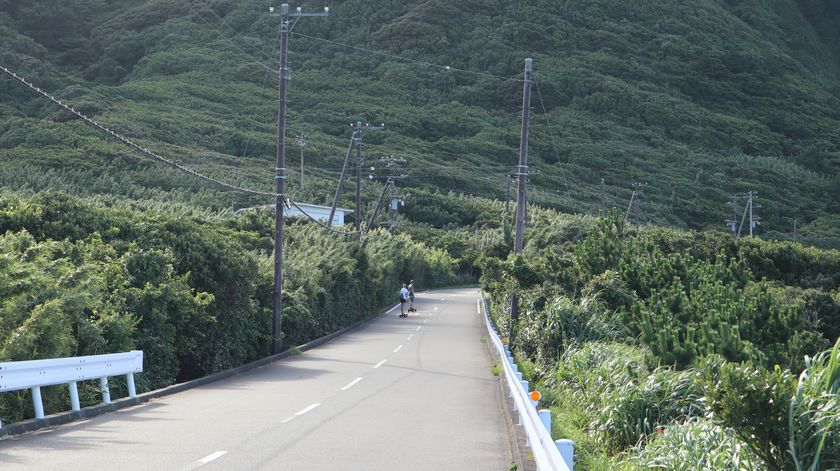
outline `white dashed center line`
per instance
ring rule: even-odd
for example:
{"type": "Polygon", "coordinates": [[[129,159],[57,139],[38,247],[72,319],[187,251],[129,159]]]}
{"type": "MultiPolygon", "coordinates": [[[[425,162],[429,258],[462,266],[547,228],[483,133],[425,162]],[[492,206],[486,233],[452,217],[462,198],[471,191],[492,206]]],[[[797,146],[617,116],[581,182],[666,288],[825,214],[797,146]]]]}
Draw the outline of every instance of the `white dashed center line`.
{"type": "Polygon", "coordinates": [[[341,388],[341,390],[346,390],[350,388],[362,380],[362,377],[357,377],[356,379],[351,382],[347,385],[341,388]]]}
{"type": "Polygon", "coordinates": [[[407,339],[407,341],[410,341],[413,336],[413,334],[411,334],[407,339]]]}
{"type": "Polygon", "coordinates": [[[378,368],[388,360],[383,360],[381,361],[373,367],[374,369],[378,368]]]}
{"type": "Polygon", "coordinates": [[[292,420],[296,417],[300,416],[314,409],[320,405],[320,403],[314,403],[291,416],[280,422],[282,423],[286,423],[292,420]]]}
{"type": "Polygon", "coordinates": [[[398,352],[402,347],[404,345],[401,345],[397,347],[393,352],[394,353],[398,352]]]}
{"type": "Polygon", "coordinates": [[[217,451],[197,461],[191,465],[185,468],[185,470],[194,470],[219,458],[227,453],[227,451],[217,451]]]}
{"type": "Polygon", "coordinates": [[[421,328],[421,326],[418,326],[416,330],[417,331],[419,331],[421,328]]]}
{"type": "Polygon", "coordinates": [[[437,305],[436,307],[434,307],[433,311],[437,311],[438,309],[437,305]]]}

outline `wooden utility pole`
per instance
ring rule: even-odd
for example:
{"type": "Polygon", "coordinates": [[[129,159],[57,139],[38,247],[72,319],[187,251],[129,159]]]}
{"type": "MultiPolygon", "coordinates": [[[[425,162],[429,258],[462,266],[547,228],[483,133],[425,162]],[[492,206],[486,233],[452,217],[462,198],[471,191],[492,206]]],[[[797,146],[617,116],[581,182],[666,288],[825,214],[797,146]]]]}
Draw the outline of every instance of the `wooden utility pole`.
{"type": "MultiPolygon", "coordinates": [[[[523,237],[527,206],[527,198],[526,183],[528,172],[527,160],[529,123],[530,117],[530,94],[533,71],[532,58],[526,58],[525,63],[521,130],[519,156],[519,162],[516,175],[519,179],[518,194],[515,217],[516,223],[514,245],[514,253],[519,254],[523,249],[523,237]]],[[[514,294],[511,299],[511,322],[508,343],[511,350],[515,349],[515,333],[519,315],[518,309],[519,305],[519,294],[514,294]]]]}
{"type": "Polygon", "coordinates": [[[367,123],[363,127],[361,122],[357,122],[356,127],[358,136],[356,140],[357,157],[356,168],[356,183],[355,230],[360,233],[361,227],[362,212],[361,199],[361,188],[363,160],[362,150],[363,142],[363,138],[367,131],[372,130],[380,130],[384,129],[384,123],[380,126],[371,126],[367,123]]]}
{"type": "Polygon", "coordinates": [[[289,18],[305,16],[328,16],[327,6],[323,13],[301,13],[299,7],[296,13],[289,13],[289,4],[282,4],[279,13],[275,13],[274,5],[269,8],[270,16],[279,16],[281,20],[281,45],[279,75],[279,98],[277,122],[278,126],[278,134],[275,173],[276,190],[275,203],[275,244],[274,277],[273,312],[271,352],[277,355],[281,350],[282,304],[282,282],[284,230],[285,182],[285,158],[286,102],[287,83],[289,79],[288,66],[288,45],[290,29],[289,18]]]}

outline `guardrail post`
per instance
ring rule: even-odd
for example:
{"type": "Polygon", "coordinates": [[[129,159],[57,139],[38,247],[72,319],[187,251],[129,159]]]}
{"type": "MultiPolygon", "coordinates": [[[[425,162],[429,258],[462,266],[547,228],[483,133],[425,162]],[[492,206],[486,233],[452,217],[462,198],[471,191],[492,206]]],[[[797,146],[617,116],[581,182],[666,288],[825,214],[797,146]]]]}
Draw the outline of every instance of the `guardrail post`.
{"type": "Polygon", "coordinates": [[[110,404],[111,402],[110,393],[108,384],[108,380],[107,376],[99,379],[100,388],[102,395],[103,404],[110,404]]]}
{"type": "Polygon", "coordinates": [[[522,372],[516,372],[515,374],[518,380],[521,381],[523,380],[523,377],[522,372]]]}
{"type": "Polygon", "coordinates": [[[573,470],[574,462],[574,442],[569,439],[559,439],[555,440],[555,444],[563,459],[567,465],[570,470],[573,470]]]}
{"type": "Polygon", "coordinates": [[[80,411],[80,403],[78,393],[77,382],[73,381],[68,384],[69,390],[71,403],[71,407],[73,411],[80,411]]]}
{"type": "Polygon", "coordinates": [[[137,397],[134,379],[133,373],[128,373],[126,376],[129,395],[129,397],[133,398],[137,397]]]}
{"type": "Polygon", "coordinates": [[[546,409],[542,409],[538,411],[539,417],[547,430],[550,434],[552,430],[551,425],[551,414],[550,410],[546,409]]]}
{"type": "Polygon", "coordinates": [[[36,419],[44,419],[44,412],[41,394],[40,386],[33,386],[32,389],[32,396],[35,414],[36,419]]]}

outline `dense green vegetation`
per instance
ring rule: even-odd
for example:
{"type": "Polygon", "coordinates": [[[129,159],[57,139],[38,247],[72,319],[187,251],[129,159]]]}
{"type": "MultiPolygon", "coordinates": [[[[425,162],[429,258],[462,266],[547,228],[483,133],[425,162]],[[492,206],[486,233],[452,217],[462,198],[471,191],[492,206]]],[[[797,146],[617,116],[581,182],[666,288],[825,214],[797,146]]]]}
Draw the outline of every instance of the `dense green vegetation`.
{"type": "MultiPolygon", "coordinates": [[[[364,243],[328,234],[305,222],[290,223],[287,237],[284,343],[292,347],[367,317],[389,302],[400,281],[413,276],[424,288],[482,278],[502,329],[508,329],[506,298],[515,291],[524,292],[517,355],[556,413],[555,435],[574,438],[583,469],[664,467],[670,469],[828,469],[840,467],[837,407],[840,384],[840,253],[791,243],[795,219],[798,242],[840,248],[840,51],[840,6],[831,0],[677,0],[622,2],[609,0],[449,1],[348,0],[332,6],[330,19],[301,20],[292,39],[288,137],[307,133],[305,188],[297,183],[297,146],[288,141],[289,192],[296,200],[322,204],[332,196],[353,122],[386,123],[386,129],[365,136],[368,164],[389,153],[409,159],[397,186],[403,200],[398,236],[379,232],[364,243]],[[525,256],[511,256],[510,215],[501,203],[518,148],[523,58],[534,57],[538,86],[534,87],[530,153],[529,223],[525,256]],[[757,189],[765,240],[733,240],[724,233],[674,230],[718,228],[733,214],[728,196],[757,189]],[[633,182],[645,182],[640,229],[622,222],[633,182]],[[619,213],[595,220],[603,205],[619,213]],[[546,208],[582,215],[568,218],[546,208]]],[[[137,379],[144,390],[236,366],[269,353],[273,218],[260,210],[233,219],[231,209],[271,203],[260,197],[223,190],[141,158],[2,77],[0,85],[0,361],[91,354],[138,348],[146,351],[146,372],[137,379]]],[[[261,190],[272,188],[275,145],[277,24],[260,1],[0,0],[0,61],[84,113],[150,148],[219,179],[261,190]]],[[[0,396],[0,417],[11,422],[30,415],[28,392],[0,396]]],[[[48,412],[66,408],[67,392],[55,387],[44,392],[48,412]]],[[[375,178],[362,187],[367,212],[382,186],[375,178]]],[[[83,401],[95,402],[95,391],[87,384],[83,401]]],[[[341,206],[352,207],[350,183],[341,206]]]]}
{"type": "MultiPolygon", "coordinates": [[[[0,360],[6,361],[88,355],[140,349],[145,353],[144,373],[137,377],[140,390],[149,390],[229,368],[266,356],[270,350],[273,260],[270,256],[273,214],[253,211],[240,218],[197,219],[154,210],[139,211],[98,205],[57,193],[46,193],[30,200],[4,194],[0,199],[0,325],[0,360]]],[[[288,228],[284,305],[283,341],[286,348],[301,344],[370,317],[395,299],[400,284],[413,277],[427,287],[453,283],[456,264],[447,254],[402,236],[378,233],[361,246],[358,241],[327,235],[314,224],[299,222],[288,228]]],[[[32,414],[27,391],[0,395],[0,416],[7,423],[32,414]]],[[[63,387],[46,388],[44,398],[47,412],[67,410],[69,398],[63,387]]],[[[95,385],[83,383],[86,402],[96,403],[95,385]]],[[[118,383],[114,394],[124,394],[124,385],[118,383]]]]}
{"type": "Polygon", "coordinates": [[[531,238],[523,256],[482,259],[482,283],[491,296],[502,333],[511,329],[505,301],[515,292],[524,292],[521,317],[514,331],[516,356],[525,363],[532,382],[549,391],[546,396],[560,419],[556,432],[579,440],[585,467],[596,470],[600,461],[645,466],[661,465],[669,469],[834,469],[840,464],[840,423],[837,406],[840,390],[840,251],[811,249],[791,242],[735,241],[721,233],[690,233],[661,229],[638,229],[627,225],[620,216],[578,222],[545,214],[535,219],[533,233],[555,231],[549,228],[576,225],[583,235],[546,245],[537,237],[531,238]]]}
{"type": "MultiPolygon", "coordinates": [[[[365,140],[370,157],[394,153],[409,158],[405,186],[453,190],[500,199],[516,158],[523,58],[533,56],[540,86],[534,90],[530,155],[532,201],[571,212],[597,214],[601,206],[601,178],[606,208],[627,208],[632,181],[645,182],[641,221],[685,228],[719,227],[731,214],[728,195],[757,189],[763,221],[760,232],[768,238],[791,239],[796,218],[798,239],[836,247],[840,238],[840,217],[831,195],[839,193],[840,55],[836,50],[840,6],[829,0],[706,0],[622,3],[606,0],[505,2],[497,0],[402,2],[390,0],[352,0],[332,5],[330,19],[301,19],[291,41],[290,138],[303,131],[310,136],[306,190],[290,179],[294,197],[316,203],[330,195],[349,135],[348,122],[386,122],[386,131],[370,133],[365,140]],[[321,38],[408,57],[419,64],[312,39],[321,38]],[[449,70],[421,65],[423,61],[455,67],[449,70]]],[[[29,0],[0,2],[0,61],[102,122],[171,157],[222,178],[264,189],[270,188],[275,139],[277,19],[267,15],[265,4],[255,0],[162,1],[29,0]]],[[[64,188],[75,193],[116,195],[139,200],[174,200],[219,210],[255,204],[251,198],[210,188],[144,162],[116,144],[104,140],[4,78],[0,94],[0,183],[16,189],[64,188]]],[[[367,202],[377,195],[376,185],[364,185],[367,202]]],[[[298,149],[290,144],[292,163],[298,149]]]]}

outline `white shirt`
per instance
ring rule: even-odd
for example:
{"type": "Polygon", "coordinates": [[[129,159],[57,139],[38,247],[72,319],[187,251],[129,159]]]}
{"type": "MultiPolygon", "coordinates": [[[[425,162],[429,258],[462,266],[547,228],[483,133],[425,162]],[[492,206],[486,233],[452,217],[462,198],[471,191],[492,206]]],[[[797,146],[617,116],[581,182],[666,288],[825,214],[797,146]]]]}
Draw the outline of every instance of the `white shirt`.
{"type": "Polygon", "coordinates": [[[404,286],[401,290],[401,298],[407,300],[408,298],[408,291],[404,286]]]}

